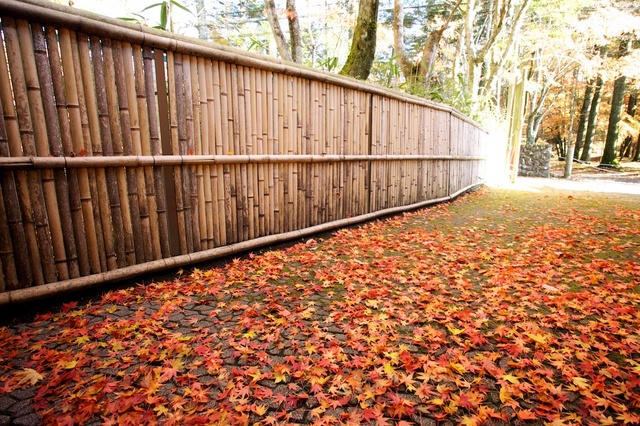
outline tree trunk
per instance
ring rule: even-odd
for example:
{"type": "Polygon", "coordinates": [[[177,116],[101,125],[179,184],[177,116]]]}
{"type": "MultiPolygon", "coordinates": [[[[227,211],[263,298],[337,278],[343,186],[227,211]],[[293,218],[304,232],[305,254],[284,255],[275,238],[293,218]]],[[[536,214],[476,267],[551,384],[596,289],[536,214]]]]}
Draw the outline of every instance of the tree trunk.
{"type": "Polygon", "coordinates": [[[565,160],[564,178],[567,179],[571,177],[574,155],[574,151],[575,147],[572,141],[574,121],[575,110],[576,104],[576,90],[578,73],[579,71],[577,66],[574,71],[573,85],[571,93],[570,118],[568,132],[567,132],[565,160]]]}
{"type": "Polygon", "coordinates": [[[601,76],[598,76],[597,78],[588,118],[584,145],[580,160],[585,161],[590,161],[590,150],[593,140],[595,132],[597,118],[598,114],[599,104],[602,92],[603,81],[601,76]]]}
{"type": "Polygon", "coordinates": [[[587,125],[587,120],[591,104],[593,98],[595,82],[589,81],[586,87],[585,92],[583,103],[580,112],[577,132],[574,155],[574,158],[579,159],[580,157],[580,152],[584,144],[585,134],[586,129],[587,125]]]}
{"type": "Polygon", "coordinates": [[[630,116],[634,117],[635,116],[637,103],[638,94],[637,90],[634,90],[629,96],[629,98],[627,106],[627,112],[630,116]]]}
{"type": "Polygon", "coordinates": [[[636,143],[634,154],[632,160],[633,162],[637,162],[640,161],[640,134],[639,132],[638,137],[636,143]]]}
{"type": "Polygon", "coordinates": [[[209,33],[207,25],[206,8],[205,10],[204,0],[196,0],[196,4],[197,26],[198,30],[199,38],[203,40],[209,40],[209,33]]]}
{"type": "Polygon", "coordinates": [[[416,77],[416,70],[414,64],[410,61],[405,49],[404,42],[404,14],[402,0],[394,0],[393,30],[394,44],[394,48],[396,53],[399,66],[405,78],[408,82],[414,81],[416,77]]]}
{"type": "Polygon", "coordinates": [[[349,55],[345,64],[339,74],[345,75],[365,81],[368,77],[373,63],[376,46],[377,19],[379,4],[379,0],[361,0],[359,6],[357,22],[354,32],[349,55]]]}
{"type": "Polygon", "coordinates": [[[601,165],[612,165],[616,159],[616,146],[618,142],[619,130],[619,126],[624,98],[624,94],[626,87],[626,76],[622,75],[615,79],[614,88],[611,104],[611,109],[604,152],[601,161],[601,165]]]}
{"type": "Polygon", "coordinates": [[[277,48],[281,58],[286,61],[292,61],[287,42],[281,29],[278,18],[274,0],[264,0],[266,13],[276,42],[277,48]]]}
{"type": "Polygon", "coordinates": [[[290,38],[291,56],[293,62],[302,63],[302,42],[298,17],[295,4],[295,0],[287,0],[286,5],[286,13],[288,21],[290,38]]]}

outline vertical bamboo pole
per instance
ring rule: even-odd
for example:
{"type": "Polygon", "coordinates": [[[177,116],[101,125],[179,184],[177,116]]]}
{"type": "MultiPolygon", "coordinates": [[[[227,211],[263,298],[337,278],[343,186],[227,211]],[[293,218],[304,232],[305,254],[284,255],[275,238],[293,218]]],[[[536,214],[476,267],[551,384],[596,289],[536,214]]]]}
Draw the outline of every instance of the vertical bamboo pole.
{"type": "MultiPolygon", "coordinates": [[[[267,123],[264,117],[264,102],[265,98],[263,88],[264,70],[254,70],[251,74],[251,92],[252,114],[251,119],[254,138],[254,147],[253,152],[261,155],[267,153],[264,149],[265,143],[265,130],[267,123]]],[[[267,236],[268,208],[267,204],[268,196],[265,192],[265,174],[267,166],[262,164],[258,164],[255,169],[254,189],[256,193],[255,205],[257,209],[255,214],[257,221],[256,236],[267,236]]]]}
{"type": "MultiPolygon", "coordinates": [[[[126,42],[122,44],[123,55],[122,53],[124,80],[129,114],[131,138],[131,152],[135,155],[142,155],[141,127],[140,122],[140,106],[137,96],[136,73],[140,72],[140,65],[134,66],[133,57],[140,58],[139,46],[132,46],[126,42]]],[[[135,168],[135,185],[138,202],[140,226],[140,230],[142,241],[142,250],[144,254],[138,262],[146,262],[155,259],[153,245],[153,237],[150,220],[150,204],[147,195],[145,176],[146,168],[135,168]]],[[[129,190],[133,190],[133,181],[129,190]]]]}
{"type": "MultiPolygon", "coordinates": [[[[205,65],[205,60],[199,57],[196,62],[198,79],[199,93],[200,127],[201,142],[197,145],[196,154],[200,154],[207,155],[211,154],[210,147],[212,143],[211,137],[214,136],[213,129],[215,122],[210,118],[209,103],[209,96],[212,92],[212,88],[209,83],[210,73],[205,65]]],[[[200,204],[201,236],[203,243],[203,248],[215,248],[214,239],[213,204],[211,186],[211,174],[209,165],[205,165],[197,171],[202,175],[202,181],[199,180],[199,194],[202,198],[200,204]]],[[[196,118],[199,116],[194,114],[196,118]]]]}
{"type": "MultiPolygon", "coordinates": [[[[83,109],[81,104],[81,115],[84,111],[88,125],[90,145],[90,155],[102,156],[102,146],[100,120],[96,96],[96,86],[92,69],[91,57],[88,36],[79,32],[78,36],[79,72],[82,76],[85,102],[83,109]]],[[[106,172],[104,168],[96,168],[94,172],[96,177],[96,188],[99,205],[100,220],[105,251],[106,269],[110,270],[118,268],[116,249],[114,242],[114,232],[106,172]]]]}
{"type": "MultiPolygon", "coordinates": [[[[9,171],[2,171],[0,174],[0,185],[2,189],[0,192],[0,262],[2,265],[2,284],[0,287],[0,291],[13,290],[19,288],[20,283],[16,267],[22,266],[24,264],[28,266],[28,255],[26,252],[22,254],[15,249],[12,240],[24,246],[20,249],[26,251],[26,243],[24,239],[24,231],[21,226],[20,212],[16,186],[13,173],[9,171]],[[19,256],[24,256],[20,261],[14,255],[14,251],[19,256]],[[12,237],[12,231],[15,229],[17,232],[12,237]]],[[[0,156],[9,158],[10,154],[7,134],[4,118],[0,122],[0,156]]],[[[2,101],[0,103],[0,117],[4,117],[2,101]]],[[[4,51],[1,47],[0,51],[4,51]]]]}
{"type": "MultiPolygon", "coordinates": [[[[215,168],[216,187],[218,210],[218,222],[221,245],[226,245],[231,243],[231,230],[230,193],[228,181],[228,165],[217,165],[215,168]]],[[[225,108],[223,112],[223,98],[221,86],[220,69],[220,64],[214,60],[212,67],[212,73],[213,95],[214,101],[217,106],[215,109],[215,122],[219,124],[215,128],[215,154],[220,155],[225,154],[223,143],[223,139],[227,139],[227,128],[228,122],[225,108]]],[[[226,99],[224,106],[226,109],[226,99]]]]}
{"type": "MultiPolygon", "coordinates": [[[[107,94],[107,83],[103,63],[107,48],[101,45],[101,40],[93,35],[90,39],[93,66],[99,131],[100,135],[99,139],[94,139],[93,150],[93,155],[112,157],[114,152],[113,147],[111,123],[118,119],[110,115],[107,94]]],[[[114,248],[116,256],[116,264],[119,269],[127,264],[125,245],[125,235],[119,187],[115,169],[111,166],[104,170],[107,194],[111,211],[111,216],[113,231],[114,248]]]]}
{"type": "MultiPolygon", "coordinates": [[[[246,154],[246,124],[245,108],[243,68],[234,64],[230,68],[230,76],[231,102],[234,122],[233,133],[233,153],[242,155],[246,154]]],[[[239,241],[245,241],[249,239],[249,217],[247,174],[247,169],[246,165],[235,165],[236,177],[236,197],[238,228],[238,237],[239,241]]]]}
{"type": "MultiPolygon", "coordinates": [[[[19,36],[15,22],[12,18],[3,18],[2,22],[5,39],[8,61],[15,100],[15,104],[22,145],[22,155],[36,156],[35,135],[30,108],[31,104],[36,108],[35,99],[28,97],[28,87],[34,84],[30,78],[25,75],[25,71],[30,72],[28,63],[23,69],[21,46],[19,40],[19,36]]],[[[38,171],[32,170],[27,172],[28,188],[21,187],[20,199],[30,199],[30,203],[33,209],[37,242],[37,247],[32,247],[32,268],[36,268],[35,262],[40,261],[44,279],[47,283],[56,281],[56,268],[54,256],[54,250],[52,246],[48,226],[46,206],[38,171]],[[27,189],[30,198],[21,192],[27,189]],[[38,248],[40,253],[37,257],[38,248]]],[[[35,112],[38,125],[42,123],[43,117],[38,115],[41,110],[35,112]]],[[[50,180],[46,184],[48,194],[50,189],[55,191],[50,180]]],[[[38,137],[44,137],[41,132],[38,128],[38,137]]],[[[43,283],[38,281],[34,285],[39,285],[43,283]]],[[[23,210],[28,211],[28,209],[23,206],[23,210]]]]}
{"type": "MultiPolygon", "coordinates": [[[[272,72],[268,72],[266,84],[267,88],[267,116],[269,117],[268,126],[268,153],[278,154],[279,150],[279,125],[280,119],[279,108],[279,88],[278,83],[279,79],[272,72]]],[[[280,222],[280,213],[281,197],[279,180],[280,176],[278,165],[270,165],[268,185],[269,185],[269,195],[272,207],[270,212],[271,232],[276,233],[282,232],[280,222]]]]}
{"type": "MultiPolygon", "coordinates": [[[[288,110],[289,106],[286,88],[286,81],[283,75],[277,74],[278,84],[278,130],[279,138],[277,139],[278,147],[278,153],[283,154],[288,154],[288,129],[289,117],[288,110]]],[[[288,164],[278,164],[279,174],[278,190],[280,195],[280,206],[279,225],[281,232],[285,232],[289,229],[285,226],[286,220],[291,221],[291,214],[289,208],[288,198],[289,186],[289,173],[288,164]]]]}
{"type": "MultiPolygon", "coordinates": [[[[295,127],[294,142],[294,153],[298,155],[306,153],[306,124],[307,112],[304,104],[308,101],[308,94],[305,89],[308,88],[301,78],[292,78],[293,88],[294,121],[295,127]]],[[[306,201],[307,185],[306,178],[306,165],[299,163],[292,164],[296,179],[296,211],[298,219],[296,229],[303,228],[307,226],[306,222],[307,218],[306,201]]]]}
{"type": "MultiPolygon", "coordinates": [[[[218,63],[218,78],[220,90],[220,103],[222,131],[221,139],[222,147],[222,153],[229,155],[233,154],[232,150],[233,134],[233,128],[234,124],[232,115],[229,104],[228,87],[228,76],[227,65],[224,63],[218,63]]],[[[234,168],[227,164],[223,166],[224,184],[224,198],[226,233],[227,244],[237,242],[237,233],[236,206],[236,196],[235,175],[234,168]]]]}
{"type": "MultiPolygon", "coordinates": [[[[143,63],[148,125],[149,129],[150,151],[152,155],[161,155],[163,151],[161,139],[161,128],[162,122],[159,109],[161,96],[166,104],[166,88],[164,79],[159,78],[157,85],[153,75],[164,75],[163,63],[160,70],[154,69],[154,63],[158,66],[156,62],[156,53],[148,47],[143,47],[143,63]]],[[[151,218],[156,221],[158,228],[157,234],[158,242],[154,244],[154,250],[163,258],[170,257],[171,253],[170,243],[171,237],[169,222],[172,220],[168,201],[174,193],[167,189],[168,185],[165,181],[165,173],[163,167],[156,166],[152,168],[155,200],[154,210],[158,214],[151,218]]]]}
{"type": "MultiPolygon", "coordinates": [[[[132,53],[129,45],[123,50],[123,45],[119,42],[115,42],[113,56],[115,77],[115,88],[117,92],[117,97],[121,128],[122,151],[125,156],[135,155],[133,147],[130,110],[127,89],[127,78],[125,74],[125,68],[123,56],[131,57],[132,53]]],[[[134,253],[134,263],[141,263],[145,261],[144,242],[141,219],[136,172],[135,168],[127,168],[125,185],[121,184],[120,188],[126,188],[126,194],[128,198],[128,216],[131,226],[132,238],[134,253]]]]}
{"type": "MultiPolygon", "coordinates": [[[[79,40],[83,38],[83,34],[78,34],[74,32],[71,36],[72,51],[73,57],[72,64],[74,68],[75,75],[78,81],[77,90],[78,103],[80,116],[82,136],[81,140],[82,144],[78,152],[80,156],[92,156],[92,134],[89,121],[83,81],[84,78],[81,66],[81,46],[79,40]]],[[[106,247],[103,231],[102,210],[103,199],[99,197],[98,182],[98,172],[93,168],[88,169],[90,196],[92,200],[93,214],[101,269],[98,271],[106,271],[108,267],[106,247]]],[[[93,87],[92,76],[89,77],[90,85],[93,87]]],[[[87,50],[87,43],[84,39],[84,49],[87,50]]],[[[106,214],[111,214],[108,210],[106,214]]]]}
{"type": "MultiPolygon", "coordinates": [[[[23,170],[19,170],[14,173],[2,174],[2,186],[3,196],[6,203],[6,212],[14,249],[18,280],[14,288],[27,287],[36,282],[43,283],[42,269],[37,248],[37,240],[33,218],[33,214],[29,196],[27,172],[23,170]]],[[[6,144],[0,144],[0,155],[5,157],[22,155],[21,137],[15,109],[10,80],[4,48],[0,47],[0,103],[2,107],[2,116],[6,134],[6,144]]],[[[3,32],[0,30],[0,45],[4,47],[3,32]]]]}
{"type": "MultiPolygon", "coordinates": [[[[309,154],[317,154],[316,150],[318,145],[316,130],[318,126],[319,113],[320,109],[318,97],[318,83],[314,81],[308,81],[308,91],[309,89],[307,120],[307,147],[306,152],[309,154]]],[[[318,224],[318,219],[319,207],[318,203],[319,199],[319,190],[316,179],[317,165],[313,164],[307,164],[307,186],[310,192],[307,194],[306,207],[304,208],[308,209],[309,217],[308,227],[309,226],[318,224]]]]}
{"type": "MultiPolygon", "coordinates": [[[[184,109],[186,129],[186,155],[192,155],[195,151],[195,139],[194,137],[195,131],[194,127],[192,85],[191,74],[191,60],[189,56],[183,55],[184,100],[184,109]]],[[[192,252],[199,251],[201,246],[200,235],[198,200],[198,194],[196,172],[196,166],[190,165],[183,168],[187,173],[187,178],[188,185],[186,188],[189,199],[189,219],[191,227],[192,252]]]]}
{"type": "MultiPolygon", "coordinates": [[[[341,114],[339,95],[339,91],[340,89],[334,86],[330,86],[329,101],[331,116],[330,122],[331,128],[330,153],[335,154],[339,154],[339,133],[341,114]]],[[[330,172],[333,180],[330,212],[329,216],[329,220],[332,221],[340,218],[339,205],[341,201],[341,192],[339,163],[333,163],[330,168],[330,172]]]]}
{"type": "MultiPolygon", "coordinates": [[[[235,155],[241,153],[240,142],[240,114],[238,108],[237,87],[238,89],[237,69],[235,64],[225,64],[226,88],[230,128],[229,126],[229,151],[235,155]]],[[[241,171],[242,165],[235,164],[231,166],[231,208],[235,230],[236,241],[244,241],[245,217],[246,213],[242,190],[242,175],[241,171]]]]}
{"type": "MultiPolygon", "coordinates": [[[[59,78],[54,78],[54,91],[62,96],[55,96],[58,103],[61,126],[65,126],[68,117],[68,132],[62,131],[66,156],[79,155],[86,152],[83,125],[80,107],[80,101],[78,81],[81,77],[76,74],[75,59],[77,55],[77,44],[75,40],[75,33],[71,34],[67,29],[60,29],[57,35],[60,47],[60,59],[62,66],[64,82],[61,82],[59,78]]],[[[77,222],[75,229],[80,259],[86,254],[89,268],[82,271],[83,263],[80,263],[82,274],[97,273],[102,270],[98,229],[95,222],[94,207],[91,191],[90,173],[86,168],[76,170],[69,170],[70,180],[77,176],[77,183],[78,193],[70,192],[75,196],[70,198],[77,222]],[[78,222],[82,218],[82,225],[78,222]]],[[[47,30],[47,38],[49,43],[55,42],[56,38],[55,32],[52,28],[47,30]]],[[[49,58],[54,59],[53,52],[49,58]]]]}
{"type": "MultiPolygon", "coordinates": [[[[207,209],[211,214],[206,219],[210,221],[211,233],[211,241],[212,247],[222,246],[224,222],[224,209],[219,207],[218,176],[218,165],[204,166],[209,174],[208,181],[211,203],[210,207],[207,209]]],[[[207,105],[208,140],[205,153],[210,154],[216,154],[217,135],[220,130],[219,121],[216,117],[219,117],[219,104],[216,103],[214,94],[213,73],[213,64],[211,60],[206,60],[204,64],[205,69],[206,91],[205,97],[207,105]],[[216,108],[218,111],[216,115],[216,108]]]]}
{"type": "MultiPolygon", "coordinates": [[[[245,130],[246,146],[245,153],[249,155],[256,153],[257,136],[256,129],[256,112],[255,74],[254,70],[246,67],[242,67],[244,82],[243,84],[244,88],[245,121],[247,125],[245,130]]],[[[245,166],[247,177],[247,208],[249,220],[248,221],[248,238],[253,239],[259,236],[259,215],[258,206],[259,198],[256,194],[257,186],[257,166],[253,164],[248,164],[245,166]]]]}
{"type": "MultiPolygon", "coordinates": [[[[260,82],[261,71],[253,67],[245,78],[245,90],[249,92],[245,95],[249,101],[247,110],[247,114],[250,118],[251,134],[251,151],[247,147],[247,152],[251,154],[263,154],[262,149],[262,97],[260,82]]],[[[264,188],[264,166],[260,164],[249,167],[249,174],[251,181],[253,196],[253,205],[249,207],[253,210],[253,220],[252,224],[253,234],[253,238],[264,236],[264,194],[262,191],[264,188]]]]}
{"type": "MultiPolygon", "coordinates": [[[[55,123],[56,118],[53,105],[50,78],[44,92],[41,88],[30,25],[27,21],[19,20],[16,21],[28,99],[35,140],[35,151],[38,156],[50,156],[47,119],[52,120],[51,124],[55,123]],[[45,115],[43,97],[48,97],[49,103],[52,107],[51,111],[51,117],[45,115]]],[[[49,224],[42,230],[46,239],[50,234],[53,250],[55,267],[58,277],[52,277],[52,281],[68,279],[69,275],[68,262],[64,240],[63,223],[61,218],[53,170],[41,170],[42,189],[44,197],[46,216],[43,220],[49,224]]],[[[43,64],[47,68],[46,58],[43,64]]],[[[34,31],[41,34],[41,30],[34,31]]]]}
{"type": "MultiPolygon", "coordinates": [[[[104,154],[111,156],[123,156],[122,130],[122,125],[120,121],[120,115],[116,85],[116,81],[114,65],[114,56],[111,39],[102,39],[103,51],[103,66],[106,94],[107,107],[109,122],[111,143],[104,145],[104,154]]],[[[114,170],[117,190],[117,198],[120,208],[120,217],[118,218],[122,223],[123,230],[124,256],[123,262],[130,266],[136,263],[131,216],[127,187],[126,172],[124,168],[120,167],[114,170]]],[[[110,196],[115,200],[115,193],[110,196]]]]}
{"type": "MultiPolygon", "coordinates": [[[[180,89],[182,89],[182,80],[181,75],[177,75],[177,69],[181,67],[181,54],[176,55],[168,50],[167,55],[168,85],[169,89],[170,119],[172,150],[173,155],[181,155],[181,134],[184,139],[184,126],[179,130],[178,110],[182,105],[177,97],[179,90],[176,85],[180,84],[180,89]]],[[[174,169],[174,175],[176,195],[176,203],[179,232],[180,253],[185,254],[189,252],[188,242],[186,230],[187,226],[186,219],[184,189],[184,177],[182,167],[176,166],[174,169]]]]}
{"type": "MultiPolygon", "coordinates": [[[[78,181],[78,170],[70,169],[65,171],[61,170],[62,177],[57,175],[58,171],[53,171],[56,176],[56,181],[63,181],[58,190],[58,197],[61,201],[61,216],[65,215],[62,210],[66,208],[65,204],[68,203],[70,217],[72,228],[63,230],[65,237],[65,245],[68,255],[72,259],[77,258],[76,265],[70,264],[70,277],[84,276],[90,274],[90,269],[87,246],[78,181]],[[73,234],[73,238],[66,237],[73,234]]],[[[58,134],[59,142],[51,135],[52,155],[57,156],[69,156],[73,151],[70,123],[64,84],[59,46],[56,31],[52,26],[46,26],[44,35],[48,49],[44,58],[49,60],[50,84],[53,88],[54,102],[54,114],[57,114],[58,134]]],[[[33,32],[35,38],[37,33],[33,32]]]]}
{"type": "MultiPolygon", "coordinates": [[[[206,98],[204,103],[205,107],[205,111],[201,110],[202,103],[201,98],[201,91],[205,92],[206,88],[200,85],[201,80],[198,68],[198,58],[190,56],[191,91],[193,126],[193,134],[194,154],[198,155],[202,155],[203,151],[203,138],[205,141],[207,136],[203,128],[206,124],[206,98]]],[[[202,251],[209,248],[207,236],[206,202],[205,198],[204,178],[204,166],[198,165],[193,167],[194,171],[194,175],[192,178],[192,188],[195,184],[196,190],[196,202],[195,206],[199,220],[196,221],[199,235],[198,245],[202,251]]]]}
{"type": "MultiPolygon", "coordinates": [[[[40,86],[41,98],[45,123],[49,144],[50,154],[57,157],[62,156],[62,142],[52,84],[51,69],[50,71],[45,38],[42,26],[34,25],[32,29],[32,35],[35,57],[35,63],[37,74],[37,79],[41,82],[40,86]]],[[[57,278],[63,279],[65,272],[67,277],[75,278],[80,276],[70,204],[67,178],[64,170],[57,169],[53,171],[44,171],[43,176],[49,174],[54,183],[56,196],[56,213],[59,217],[60,227],[59,231],[52,231],[52,237],[57,233],[62,235],[63,250],[58,249],[58,253],[64,253],[64,258],[57,257],[56,262],[59,270],[64,269],[64,273],[57,278]]],[[[54,226],[52,221],[50,226],[54,226]]]]}

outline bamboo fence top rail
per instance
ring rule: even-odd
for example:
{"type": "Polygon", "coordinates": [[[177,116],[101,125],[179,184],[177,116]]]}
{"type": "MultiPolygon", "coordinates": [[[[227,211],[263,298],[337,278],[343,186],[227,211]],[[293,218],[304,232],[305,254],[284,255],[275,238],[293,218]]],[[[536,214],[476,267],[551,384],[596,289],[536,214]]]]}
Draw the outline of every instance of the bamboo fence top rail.
{"type": "Polygon", "coordinates": [[[108,157],[104,156],[80,157],[0,157],[0,169],[43,169],[76,168],[131,167],[162,166],[203,165],[230,164],[324,163],[333,163],[367,161],[430,161],[445,160],[468,161],[481,161],[487,158],[476,156],[446,155],[308,155],[302,155],[175,155],[153,156],[126,156],[108,157]]]}
{"type": "Polygon", "coordinates": [[[387,97],[429,107],[434,109],[448,112],[460,119],[470,123],[486,132],[479,124],[452,107],[343,76],[284,61],[278,59],[160,30],[129,22],[107,17],[62,5],[46,0],[1,0],[0,5],[0,15],[8,15],[24,19],[31,19],[35,21],[44,21],[95,35],[109,37],[113,39],[176,52],[214,58],[223,61],[317,81],[387,97]]]}

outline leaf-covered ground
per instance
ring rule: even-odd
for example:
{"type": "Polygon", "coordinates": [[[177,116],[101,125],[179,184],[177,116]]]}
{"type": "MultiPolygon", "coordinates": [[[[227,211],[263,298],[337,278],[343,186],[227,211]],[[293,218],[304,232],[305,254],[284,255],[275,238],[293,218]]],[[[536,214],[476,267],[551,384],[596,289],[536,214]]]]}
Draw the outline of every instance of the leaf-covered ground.
{"type": "Polygon", "coordinates": [[[55,312],[38,315],[34,321],[0,327],[0,420],[54,424],[314,424],[640,424],[640,197],[545,190],[539,193],[484,189],[449,204],[336,232],[331,238],[306,241],[286,249],[267,251],[234,261],[221,268],[188,271],[175,280],[110,292],[90,304],[67,303],[55,312]]]}

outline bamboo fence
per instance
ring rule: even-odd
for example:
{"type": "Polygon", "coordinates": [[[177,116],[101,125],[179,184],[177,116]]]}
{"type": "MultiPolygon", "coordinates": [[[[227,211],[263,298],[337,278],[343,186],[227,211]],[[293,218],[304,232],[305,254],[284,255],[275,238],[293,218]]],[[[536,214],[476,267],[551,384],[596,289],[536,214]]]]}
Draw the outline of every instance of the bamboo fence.
{"type": "Polygon", "coordinates": [[[39,0],[3,0],[0,11],[0,305],[207,259],[449,199],[482,181],[485,132],[478,125],[451,108],[339,76],[110,19],[39,0]]]}

